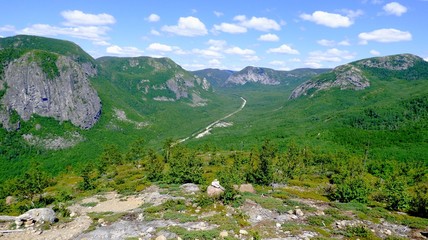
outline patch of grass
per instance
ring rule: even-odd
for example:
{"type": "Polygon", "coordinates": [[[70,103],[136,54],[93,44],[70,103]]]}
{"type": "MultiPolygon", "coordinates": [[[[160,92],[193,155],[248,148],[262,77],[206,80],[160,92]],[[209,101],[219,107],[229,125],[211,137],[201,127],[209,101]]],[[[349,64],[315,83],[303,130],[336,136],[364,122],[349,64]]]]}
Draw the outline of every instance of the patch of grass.
{"type": "Polygon", "coordinates": [[[308,216],[307,219],[308,224],[310,225],[322,227],[329,227],[334,221],[334,219],[332,217],[328,216],[308,216]]]}
{"type": "Polygon", "coordinates": [[[317,200],[322,201],[329,202],[329,199],[321,194],[320,194],[314,190],[309,190],[301,191],[297,189],[291,188],[286,188],[283,190],[290,194],[294,195],[300,198],[317,200]]]}
{"type": "Polygon", "coordinates": [[[283,201],[279,199],[271,197],[264,197],[257,195],[247,195],[246,198],[250,199],[261,205],[264,208],[271,210],[276,211],[280,213],[284,213],[288,211],[289,210],[291,210],[285,206],[283,201]]]}
{"type": "Polygon", "coordinates": [[[329,208],[324,211],[326,215],[330,215],[333,219],[338,220],[352,220],[352,218],[348,216],[344,215],[342,215],[340,211],[338,209],[334,208],[329,208]]]}
{"type": "Polygon", "coordinates": [[[189,231],[181,227],[173,226],[171,227],[167,227],[168,231],[175,233],[184,240],[192,240],[196,239],[205,240],[211,240],[219,237],[220,230],[217,229],[209,230],[189,231]]]}
{"type": "Polygon", "coordinates": [[[198,220],[198,218],[197,216],[193,216],[188,214],[175,212],[171,211],[166,211],[163,215],[163,219],[177,220],[177,221],[182,223],[189,222],[193,222],[198,220]]]}
{"type": "Polygon", "coordinates": [[[87,203],[81,203],[80,205],[83,207],[94,207],[99,203],[97,202],[89,202],[87,203]]]}
{"type": "Polygon", "coordinates": [[[288,199],[289,200],[284,200],[284,204],[286,204],[287,211],[290,210],[295,209],[297,207],[301,208],[301,209],[309,212],[313,212],[317,210],[317,209],[306,204],[296,201],[288,199]]]}

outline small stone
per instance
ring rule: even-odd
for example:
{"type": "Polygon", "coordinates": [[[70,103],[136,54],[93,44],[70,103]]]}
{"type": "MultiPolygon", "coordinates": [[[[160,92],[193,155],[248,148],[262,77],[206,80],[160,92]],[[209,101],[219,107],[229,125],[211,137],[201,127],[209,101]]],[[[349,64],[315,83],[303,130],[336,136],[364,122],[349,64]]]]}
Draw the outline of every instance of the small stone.
{"type": "Polygon", "coordinates": [[[258,215],[257,214],[256,220],[261,221],[263,219],[262,216],[258,215]]]}
{"type": "Polygon", "coordinates": [[[156,230],[152,227],[149,227],[146,231],[147,233],[151,233],[152,232],[156,230]]]}
{"type": "Polygon", "coordinates": [[[178,236],[177,235],[177,240],[182,240],[182,238],[178,236]]]}
{"type": "Polygon", "coordinates": [[[291,215],[292,213],[293,215],[293,210],[290,210],[286,212],[291,215]]]}
{"type": "Polygon", "coordinates": [[[70,213],[70,217],[72,217],[72,218],[78,215],[77,214],[77,213],[73,211],[73,212],[70,213]]]}
{"type": "Polygon", "coordinates": [[[222,238],[228,237],[228,232],[224,230],[221,232],[220,232],[219,236],[222,238]]]}
{"type": "Polygon", "coordinates": [[[161,235],[157,237],[156,236],[155,240],[167,240],[167,238],[165,236],[161,235]]]}
{"type": "Polygon", "coordinates": [[[248,235],[248,232],[246,230],[242,229],[238,232],[242,235],[248,235]]]}
{"type": "Polygon", "coordinates": [[[315,215],[320,216],[324,216],[325,214],[323,211],[319,210],[318,209],[315,213],[315,215]]]}
{"type": "Polygon", "coordinates": [[[295,215],[299,216],[301,216],[299,217],[304,216],[304,214],[301,209],[297,208],[296,210],[295,208],[295,215]]]}
{"type": "Polygon", "coordinates": [[[280,223],[276,223],[276,227],[279,228],[281,228],[281,224],[280,223]]]}
{"type": "Polygon", "coordinates": [[[391,230],[387,229],[386,229],[384,233],[386,233],[384,234],[390,236],[392,234],[391,230]]]}

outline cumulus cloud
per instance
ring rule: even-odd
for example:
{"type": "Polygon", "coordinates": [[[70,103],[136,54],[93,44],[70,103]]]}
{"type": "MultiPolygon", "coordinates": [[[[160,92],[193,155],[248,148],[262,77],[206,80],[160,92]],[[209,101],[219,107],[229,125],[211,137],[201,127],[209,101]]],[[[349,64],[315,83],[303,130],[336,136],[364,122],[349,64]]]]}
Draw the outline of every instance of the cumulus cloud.
{"type": "Polygon", "coordinates": [[[227,42],[223,40],[217,40],[211,39],[205,44],[209,45],[209,49],[213,51],[220,51],[224,49],[227,44],[227,42]]]}
{"type": "Polygon", "coordinates": [[[172,25],[170,26],[166,25],[162,27],[162,31],[168,32],[177,35],[190,37],[197,36],[202,36],[207,34],[208,32],[205,26],[205,24],[195,17],[190,16],[188,17],[180,17],[178,21],[177,25],[172,25]]]}
{"type": "Polygon", "coordinates": [[[69,11],[65,11],[61,12],[61,14],[67,22],[64,23],[65,26],[89,26],[106,25],[113,24],[116,22],[115,18],[111,15],[105,13],[97,14],[93,14],[85,13],[81,11],[77,10],[67,10],[69,11]]]}
{"type": "Polygon", "coordinates": [[[318,40],[317,43],[322,46],[324,46],[331,47],[336,45],[336,42],[332,40],[322,39],[320,40],[318,40]]]}
{"type": "Polygon", "coordinates": [[[234,34],[243,33],[247,32],[247,28],[244,27],[236,24],[226,23],[222,23],[219,25],[214,25],[214,29],[215,31],[219,31],[234,34]]]}
{"type": "Polygon", "coordinates": [[[403,14],[407,12],[407,8],[399,3],[397,2],[392,2],[383,6],[383,10],[384,10],[386,14],[391,15],[401,16],[403,14]]]}
{"type": "Polygon", "coordinates": [[[192,53],[199,55],[203,57],[212,58],[222,58],[223,56],[220,52],[208,49],[194,49],[193,48],[192,53]]]}
{"type": "Polygon", "coordinates": [[[245,55],[251,55],[255,54],[255,51],[250,49],[242,49],[238,47],[231,47],[233,48],[229,48],[224,51],[224,52],[228,54],[245,55]]]}
{"type": "Polygon", "coordinates": [[[88,26],[66,27],[61,27],[53,26],[46,24],[35,24],[21,30],[17,31],[17,33],[22,34],[34,35],[43,36],[50,36],[65,35],[82,39],[90,40],[96,42],[105,41],[107,32],[110,28],[103,26],[88,26]]]}
{"type": "Polygon", "coordinates": [[[316,11],[311,14],[301,14],[300,17],[301,19],[313,22],[317,24],[322,25],[333,28],[346,27],[350,27],[353,23],[353,19],[352,21],[351,17],[345,16],[339,14],[326,12],[322,11],[316,11]]]}
{"type": "Polygon", "coordinates": [[[375,56],[379,56],[380,54],[380,52],[376,50],[371,50],[370,53],[371,54],[375,56]]]}
{"type": "Polygon", "coordinates": [[[153,30],[153,29],[149,32],[153,35],[156,36],[160,36],[161,35],[160,32],[156,31],[158,30],[153,30]]]}
{"type": "Polygon", "coordinates": [[[397,42],[404,41],[408,41],[412,40],[412,35],[410,32],[397,30],[398,29],[389,28],[387,29],[381,29],[375,30],[371,32],[364,32],[359,34],[358,36],[360,40],[360,44],[366,44],[369,42],[367,41],[372,41],[384,43],[397,42]]]}
{"type": "Polygon", "coordinates": [[[215,11],[213,12],[215,16],[220,17],[224,15],[223,13],[218,11],[215,11]]]}
{"type": "Polygon", "coordinates": [[[243,55],[242,61],[243,60],[245,61],[256,62],[261,60],[260,57],[259,57],[255,55],[243,55]]]}
{"type": "Polygon", "coordinates": [[[214,66],[220,66],[221,64],[220,60],[216,59],[212,59],[208,61],[209,65],[214,66]]]}
{"type": "Polygon", "coordinates": [[[350,44],[348,40],[344,40],[339,42],[337,42],[333,40],[321,39],[322,40],[318,40],[317,43],[322,46],[329,47],[333,47],[338,45],[341,46],[350,46],[350,44]]]}
{"type": "Polygon", "coordinates": [[[314,51],[309,53],[309,57],[306,61],[306,65],[318,68],[321,67],[323,62],[341,62],[345,60],[350,60],[355,58],[356,54],[350,52],[346,50],[340,50],[336,48],[332,48],[325,51],[314,51]]]}
{"type": "Polygon", "coordinates": [[[16,28],[14,26],[10,25],[5,25],[0,27],[0,32],[15,32],[16,30],[16,28]]]}
{"type": "Polygon", "coordinates": [[[106,52],[113,55],[122,56],[127,56],[131,57],[140,56],[142,55],[143,51],[135,47],[122,47],[115,45],[113,45],[106,48],[106,52]]]}
{"type": "Polygon", "coordinates": [[[235,16],[234,20],[239,22],[240,25],[245,27],[248,28],[263,31],[277,30],[277,31],[281,30],[281,26],[275,20],[266,18],[264,17],[254,17],[254,16],[250,19],[249,19],[244,15],[237,15],[239,16],[235,16]]]}
{"type": "Polygon", "coordinates": [[[180,55],[186,54],[187,53],[180,48],[181,47],[176,46],[172,46],[164,44],[158,43],[151,43],[146,49],[146,50],[154,52],[158,52],[162,53],[171,52],[175,54],[180,55]]]}
{"type": "Polygon", "coordinates": [[[169,52],[173,51],[173,48],[171,46],[159,43],[153,43],[151,44],[150,44],[148,48],[147,49],[147,50],[154,51],[169,52]]]}
{"type": "Polygon", "coordinates": [[[274,42],[279,41],[279,37],[277,35],[269,33],[270,34],[265,34],[260,36],[258,39],[260,41],[265,41],[274,42]]]}
{"type": "Polygon", "coordinates": [[[153,13],[151,14],[146,18],[148,20],[146,21],[153,22],[158,22],[160,20],[160,16],[156,14],[153,13]]]}
{"type": "Polygon", "coordinates": [[[272,48],[267,50],[267,53],[276,53],[289,54],[293,54],[295,55],[300,54],[298,50],[294,49],[290,46],[286,44],[284,44],[276,48],[272,48]]]}

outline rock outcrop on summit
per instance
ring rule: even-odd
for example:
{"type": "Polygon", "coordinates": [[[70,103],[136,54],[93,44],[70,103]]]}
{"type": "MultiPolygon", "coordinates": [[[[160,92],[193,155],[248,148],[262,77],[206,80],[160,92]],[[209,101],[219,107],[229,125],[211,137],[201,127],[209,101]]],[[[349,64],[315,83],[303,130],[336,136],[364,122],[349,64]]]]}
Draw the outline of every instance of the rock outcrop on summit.
{"type": "Polygon", "coordinates": [[[382,57],[369,58],[336,67],[331,72],[319,75],[303,83],[294,89],[289,98],[290,99],[294,99],[304,95],[311,95],[321,90],[327,90],[332,88],[361,90],[371,86],[372,76],[385,80],[396,78],[408,80],[422,79],[424,76],[428,76],[428,72],[426,71],[428,63],[421,58],[411,54],[400,54],[398,55],[394,55],[382,57]]]}

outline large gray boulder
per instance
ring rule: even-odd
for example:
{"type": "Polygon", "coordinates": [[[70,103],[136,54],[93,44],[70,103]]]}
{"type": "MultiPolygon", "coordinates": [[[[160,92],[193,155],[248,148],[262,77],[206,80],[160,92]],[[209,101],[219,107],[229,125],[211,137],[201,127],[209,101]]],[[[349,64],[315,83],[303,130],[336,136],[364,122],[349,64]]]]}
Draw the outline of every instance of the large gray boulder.
{"type": "Polygon", "coordinates": [[[55,213],[52,209],[48,208],[38,208],[36,209],[32,209],[17,217],[16,218],[15,222],[17,226],[21,226],[22,224],[26,224],[26,226],[29,222],[33,223],[42,224],[46,222],[49,223],[53,223],[57,221],[57,218],[55,213]]]}

